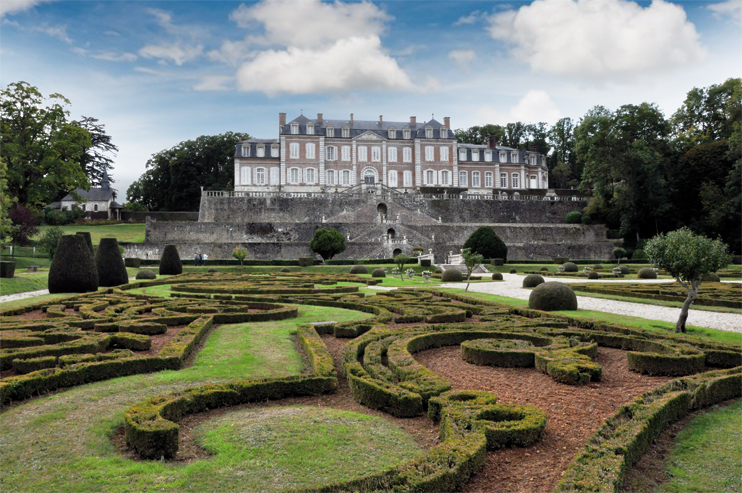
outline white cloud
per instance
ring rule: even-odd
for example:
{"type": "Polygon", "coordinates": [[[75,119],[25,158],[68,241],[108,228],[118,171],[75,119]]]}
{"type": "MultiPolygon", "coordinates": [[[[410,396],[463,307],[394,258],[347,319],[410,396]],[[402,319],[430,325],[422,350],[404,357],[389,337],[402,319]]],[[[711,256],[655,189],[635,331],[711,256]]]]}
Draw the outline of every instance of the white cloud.
{"type": "Polygon", "coordinates": [[[233,81],[233,77],[228,76],[210,75],[201,78],[200,82],[193,86],[193,89],[199,91],[226,91],[231,89],[231,82],[233,81]]]}
{"type": "Polygon", "coordinates": [[[179,66],[198,57],[203,52],[203,45],[190,45],[177,42],[169,43],[146,45],[139,50],[139,54],[143,57],[157,59],[165,62],[169,60],[179,66]]]}
{"type": "Polygon", "coordinates": [[[269,50],[261,52],[251,61],[244,64],[237,72],[238,88],[247,91],[260,91],[273,95],[281,92],[299,94],[353,89],[358,90],[407,89],[411,87],[410,79],[394,60],[382,52],[379,38],[374,36],[354,37],[339,40],[327,49],[316,50],[294,47],[281,51],[269,50]]]}
{"type": "Polygon", "coordinates": [[[106,52],[102,52],[97,54],[92,54],[91,57],[96,59],[108,61],[119,62],[132,62],[138,59],[137,55],[133,53],[126,53],[106,52]]]}
{"type": "Polygon", "coordinates": [[[360,37],[379,36],[383,29],[383,23],[390,18],[385,12],[370,2],[347,4],[337,1],[333,3],[324,3],[319,0],[264,0],[252,6],[242,5],[229,16],[241,27],[251,27],[257,24],[262,24],[264,31],[263,41],[272,44],[310,48],[314,48],[331,45],[339,40],[351,37],[360,37]]]}
{"type": "Polygon", "coordinates": [[[688,65],[702,58],[705,53],[694,25],[688,20],[682,7],[660,0],[655,0],[645,8],[631,1],[619,0],[538,0],[517,10],[498,13],[490,17],[489,33],[494,38],[513,43],[513,56],[529,64],[532,70],[551,74],[582,77],[594,79],[630,78],[639,74],[661,72],[688,65]]]}
{"type": "Polygon", "coordinates": [[[45,34],[49,36],[54,37],[68,44],[73,44],[73,40],[67,35],[67,26],[58,26],[42,25],[34,28],[35,30],[45,34]]]}
{"type": "Polygon", "coordinates": [[[469,14],[470,15],[463,16],[457,20],[454,24],[455,26],[468,25],[474,24],[480,20],[485,14],[480,11],[476,10],[469,14]]]}
{"type": "Polygon", "coordinates": [[[510,114],[515,121],[520,121],[526,123],[551,122],[556,122],[562,115],[548,93],[542,90],[531,90],[526,93],[510,111],[510,114]]]}
{"type": "Polygon", "coordinates": [[[473,61],[476,57],[476,53],[472,50],[451,50],[448,55],[449,59],[462,66],[467,64],[473,61]]]}
{"type": "Polygon", "coordinates": [[[0,17],[10,14],[21,12],[29,9],[40,3],[49,2],[54,0],[3,0],[0,3],[0,17]]]}
{"type": "Polygon", "coordinates": [[[734,21],[738,23],[742,23],[742,0],[727,0],[722,2],[710,4],[707,8],[711,10],[716,14],[723,17],[729,17],[734,21]]]}

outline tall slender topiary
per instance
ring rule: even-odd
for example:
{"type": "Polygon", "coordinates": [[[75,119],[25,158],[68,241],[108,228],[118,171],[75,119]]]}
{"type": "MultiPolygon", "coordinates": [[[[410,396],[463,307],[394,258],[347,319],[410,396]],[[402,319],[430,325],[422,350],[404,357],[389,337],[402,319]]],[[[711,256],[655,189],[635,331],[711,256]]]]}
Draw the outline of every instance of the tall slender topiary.
{"type": "Polygon", "coordinates": [[[175,245],[166,245],[160,260],[159,271],[159,275],[178,275],[182,273],[182,263],[175,245]]]}
{"type": "Polygon", "coordinates": [[[117,286],[128,283],[128,274],[122,257],[119,250],[119,245],[116,238],[102,238],[99,244],[95,258],[95,263],[98,274],[99,281],[99,285],[104,287],[117,286]]]}
{"type": "Polygon", "coordinates": [[[472,254],[479,254],[486,258],[500,258],[507,262],[507,256],[508,248],[491,227],[484,226],[477,229],[466,241],[463,246],[464,249],[470,249],[472,254]]]}
{"type": "Polygon", "coordinates": [[[75,234],[82,236],[85,240],[86,244],[90,251],[93,256],[95,255],[95,251],[93,245],[91,236],[90,232],[78,232],[75,234]]]}
{"type": "Polygon", "coordinates": [[[50,268],[48,279],[48,288],[51,293],[72,293],[97,291],[99,284],[98,275],[94,259],[83,235],[64,235],[60,240],[50,268]]]}

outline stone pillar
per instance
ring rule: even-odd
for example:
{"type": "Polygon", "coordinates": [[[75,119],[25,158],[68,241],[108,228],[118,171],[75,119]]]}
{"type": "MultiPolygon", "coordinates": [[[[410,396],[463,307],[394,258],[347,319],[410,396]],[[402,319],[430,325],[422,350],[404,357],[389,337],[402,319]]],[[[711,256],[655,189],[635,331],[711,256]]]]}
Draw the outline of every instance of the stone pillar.
{"type": "Polygon", "coordinates": [[[527,183],[525,170],[525,166],[521,164],[520,176],[521,180],[520,187],[522,189],[526,189],[527,187],[527,183]]]}
{"type": "Polygon", "coordinates": [[[500,183],[500,165],[496,163],[494,174],[495,174],[494,179],[494,187],[495,189],[499,189],[501,188],[500,183]]]}
{"type": "Polygon", "coordinates": [[[352,171],[352,182],[351,180],[352,185],[356,185],[359,183],[358,176],[357,152],[357,142],[354,140],[352,143],[351,153],[352,171]]]}
{"type": "Polygon", "coordinates": [[[381,183],[388,186],[387,171],[387,142],[383,140],[382,145],[382,175],[380,180],[380,184],[381,183]]]}

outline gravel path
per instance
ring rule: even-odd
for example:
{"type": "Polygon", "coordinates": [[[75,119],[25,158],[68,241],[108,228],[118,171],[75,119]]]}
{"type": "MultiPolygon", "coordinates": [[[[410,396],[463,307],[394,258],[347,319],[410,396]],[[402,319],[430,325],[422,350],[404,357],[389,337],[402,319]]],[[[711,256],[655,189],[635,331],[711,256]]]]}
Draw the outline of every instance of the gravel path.
{"type": "MultiPolygon", "coordinates": [[[[582,296],[577,297],[579,308],[584,309],[637,317],[674,323],[678,320],[680,309],[668,307],[582,296]]],[[[687,321],[688,325],[742,333],[742,315],[729,313],[724,313],[690,309],[687,321]]],[[[469,291],[499,295],[519,299],[528,300],[532,290],[521,287],[524,276],[515,274],[503,274],[503,282],[474,283],[470,285],[469,291]]],[[[585,282],[585,279],[572,279],[543,277],[547,281],[556,281],[566,283],[585,282]]],[[[466,288],[466,283],[449,283],[440,285],[440,287],[459,288],[466,288]]],[[[632,281],[631,282],[649,283],[666,282],[675,282],[671,280],[632,281]]],[[[602,281],[589,281],[609,283],[616,281],[602,281]]]]}
{"type": "Polygon", "coordinates": [[[27,292],[13,294],[9,295],[0,296],[0,303],[18,300],[40,296],[50,294],[48,290],[41,290],[37,291],[27,292]]]}

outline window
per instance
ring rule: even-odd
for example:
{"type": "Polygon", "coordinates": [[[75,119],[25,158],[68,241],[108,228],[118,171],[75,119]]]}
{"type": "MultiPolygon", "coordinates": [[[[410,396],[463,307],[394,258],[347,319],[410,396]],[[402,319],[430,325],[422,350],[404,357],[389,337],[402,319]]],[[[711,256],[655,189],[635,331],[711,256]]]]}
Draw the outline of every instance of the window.
{"type": "Polygon", "coordinates": [[[330,126],[329,126],[327,127],[326,128],[326,136],[329,138],[334,138],[334,127],[330,126]]]}
{"type": "Polygon", "coordinates": [[[363,147],[358,147],[358,160],[363,162],[367,162],[368,160],[368,149],[369,148],[361,146],[363,147]]]}
{"type": "Polygon", "coordinates": [[[257,157],[264,157],[265,155],[265,149],[264,145],[258,145],[257,148],[257,157]]]}
{"type": "Polygon", "coordinates": [[[249,185],[251,181],[251,168],[249,167],[242,167],[241,172],[241,184],[245,185],[249,185]]]}
{"type": "Polygon", "coordinates": [[[411,130],[409,129],[403,129],[403,138],[406,139],[410,139],[411,135],[411,130]]]}
{"type": "Polygon", "coordinates": [[[403,150],[403,162],[412,162],[412,148],[410,147],[404,147],[403,150]]]}
{"type": "Polygon", "coordinates": [[[432,146],[426,146],[425,149],[425,160],[428,161],[434,161],[434,147],[432,146]]]}
{"type": "Polygon", "coordinates": [[[479,161],[479,150],[473,150],[471,151],[472,157],[472,161],[479,161]]]}
{"type": "Polygon", "coordinates": [[[500,173],[500,188],[508,188],[507,181],[507,173],[500,173]]]}
{"type": "Polygon", "coordinates": [[[299,143],[290,143],[290,158],[293,159],[298,159],[299,157],[299,143]]]}
{"type": "Polygon", "coordinates": [[[326,146],[326,160],[333,161],[337,160],[336,151],[336,147],[334,146],[326,146]]]}
{"type": "Polygon", "coordinates": [[[534,156],[530,156],[530,164],[534,166],[537,164],[537,158],[534,154],[534,156]]]}
{"type": "Polygon", "coordinates": [[[265,185],[266,181],[265,168],[256,168],[255,173],[255,184],[258,185],[265,185]]]}
{"type": "Polygon", "coordinates": [[[249,157],[250,155],[250,149],[249,144],[247,144],[241,146],[241,157],[249,157]]]}
{"type": "Polygon", "coordinates": [[[519,188],[519,173],[512,173],[512,188],[519,188]]]}
{"type": "Polygon", "coordinates": [[[440,128],[440,138],[442,138],[444,139],[448,137],[448,131],[445,127],[441,127],[443,128],[440,128]]]}
{"type": "Polygon", "coordinates": [[[499,154],[499,161],[502,163],[506,163],[507,161],[507,154],[505,151],[501,151],[499,154]]]}
{"type": "Polygon", "coordinates": [[[412,185],[412,172],[410,171],[404,171],[403,174],[403,183],[404,187],[411,187],[412,185]]]}
{"type": "Polygon", "coordinates": [[[86,205],[88,205],[84,203],[82,204],[81,205],[82,211],[86,211],[86,205]]]}
{"type": "Polygon", "coordinates": [[[305,147],[306,157],[308,159],[315,159],[316,156],[315,151],[315,144],[313,143],[307,143],[305,147]]]}
{"type": "Polygon", "coordinates": [[[391,139],[396,139],[396,128],[393,127],[388,130],[388,138],[391,139]]]}
{"type": "Polygon", "coordinates": [[[459,156],[458,160],[461,161],[466,161],[467,159],[467,153],[466,149],[460,149],[459,152],[459,156]]]}
{"type": "Polygon", "coordinates": [[[345,161],[351,161],[351,146],[342,146],[341,150],[342,154],[342,160],[345,161]]]}
{"type": "Polygon", "coordinates": [[[292,123],[290,126],[290,130],[291,134],[298,134],[299,132],[299,127],[298,123],[292,123]]]}
{"type": "Polygon", "coordinates": [[[517,163],[518,161],[518,152],[512,152],[511,155],[511,162],[513,163],[517,163]]]}
{"type": "Polygon", "coordinates": [[[350,185],[350,178],[351,174],[349,170],[344,170],[341,172],[340,179],[341,177],[340,184],[343,185],[350,185]]]}
{"type": "Polygon", "coordinates": [[[316,182],[315,175],[315,169],[313,168],[309,168],[305,169],[305,183],[312,184],[316,182]]]}
{"type": "Polygon", "coordinates": [[[306,127],[306,134],[309,135],[314,135],[314,125],[312,124],[308,124],[306,127]]]}
{"type": "Polygon", "coordinates": [[[493,188],[493,173],[491,172],[485,172],[485,188],[493,188]]]}
{"type": "Polygon", "coordinates": [[[94,212],[97,212],[98,210],[98,204],[94,204],[94,212]]]}
{"type": "Polygon", "coordinates": [[[391,187],[397,187],[398,185],[398,172],[396,171],[389,171],[388,174],[388,186],[391,187]]]}
{"type": "Polygon", "coordinates": [[[444,170],[442,171],[441,172],[441,185],[450,185],[450,181],[449,172],[450,171],[444,170]]]}
{"type": "Polygon", "coordinates": [[[487,162],[492,162],[492,151],[487,150],[487,151],[484,152],[484,160],[487,162]]]}
{"type": "Polygon", "coordinates": [[[388,150],[388,161],[391,162],[397,162],[398,157],[397,156],[397,148],[395,147],[389,147],[388,150]]]}
{"type": "Polygon", "coordinates": [[[269,157],[270,156],[277,157],[279,157],[279,145],[277,144],[271,145],[269,157]]]}
{"type": "Polygon", "coordinates": [[[288,182],[292,184],[296,184],[299,183],[300,179],[300,172],[299,168],[291,168],[290,167],[289,172],[288,182]]]}
{"type": "MultiPolygon", "coordinates": [[[[270,169],[270,184],[274,185],[278,185],[280,182],[280,167],[273,167],[271,168],[270,169]]],[[[268,184],[267,180],[265,184],[268,184]]]]}
{"type": "Polygon", "coordinates": [[[481,186],[480,176],[480,172],[476,171],[472,173],[472,187],[476,188],[480,188],[481,186]]]}
{"type": "Polygon", "coordinates": [[[346,138],[350,137],[350,131],[349,127],[343,127],[342,130],[342,137],[346,138]]]}
{"type": "Polygon", "coordinates": [[[326,184],[329,185],[335,185],[335,171],[333,170],[327,170],[326,173],[326,184]]]}
{"type": "Polygon", "coordinates": [[[433,138],[433,129],[430,127],[426,127],[425,130],[425,138],[429,139],[433,138]]]}
{"type": "Polygon", "coordinates": [[[435,172],[432,170],[426,170],[425,175],[425,184],[428,185],[434,185],[435,183],[435,172]]]}
{"type": "Polygon", "coordinates": [[[374,162],[380,162],[381,160],[381,147],[375,146],[371,148],[372,160],[374,162]]]}
{"type": "Polygon", "coordinates": [[[440,150],[440,161],[443,162],[448,162],[449,160],[449,148],[447,147],[441,147],[440,150]]]}
{"type": "Polygon", "coordinates": [[[460,171],[459,174],[459,185],[460,187],[464,187],[468,186],[467,183],[467,172],[465,171],[460,171]]]}

